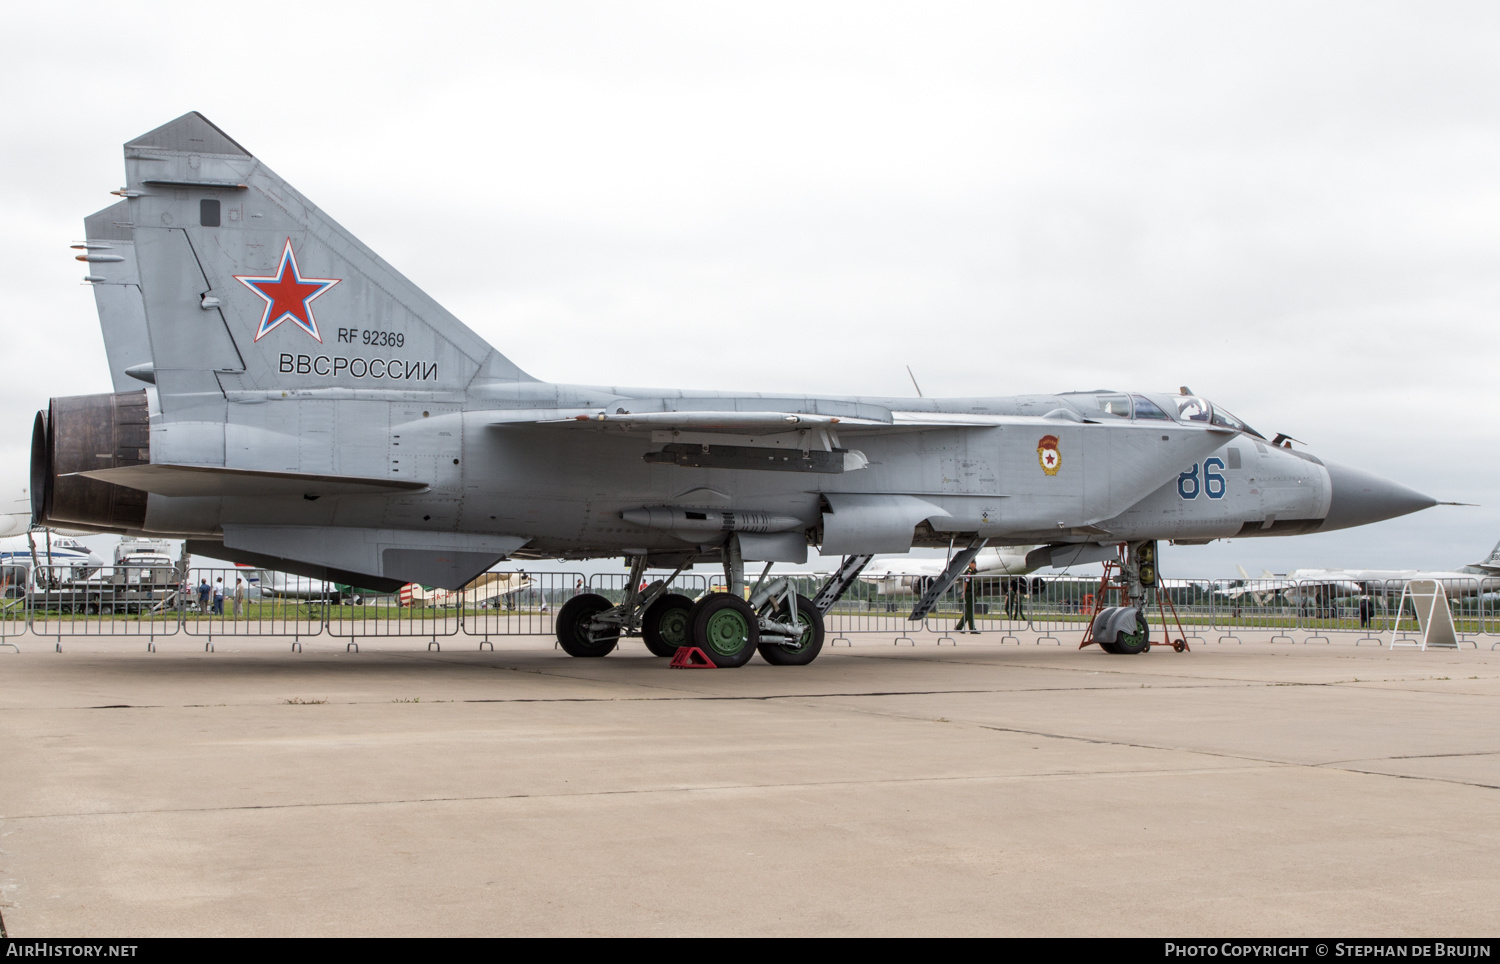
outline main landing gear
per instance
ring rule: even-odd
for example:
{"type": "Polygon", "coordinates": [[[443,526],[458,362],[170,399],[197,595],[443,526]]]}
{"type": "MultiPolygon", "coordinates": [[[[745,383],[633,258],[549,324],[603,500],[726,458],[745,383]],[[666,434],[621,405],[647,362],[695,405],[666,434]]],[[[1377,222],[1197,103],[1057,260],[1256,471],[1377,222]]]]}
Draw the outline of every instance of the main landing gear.
{"type": "Polygon", "coordinates": [[[668,590],[686,565],[640,589],[646,561],[644,555],[634,558],[625,597],[618,605],[597,594],[576,595],[559,609],[555,626],[560,647],[572,657],[603,657],[614,650],[622,636],[640,636],[654,656],[671,657],[684,645],[700,648],[718,668],[742,667],[758,652],[768,664],[783,666],[808,665],[820,654],[825,638],[823,617],[869,563],[870,556],[850,556],[818,592],[816,600],[797,594],[787,578],[768,579],[772,564],[768,563],[746,598],[743,561],[737,536],[731,536],[723,551],[727,592],[709,593],[696,601],[668,590]]]}

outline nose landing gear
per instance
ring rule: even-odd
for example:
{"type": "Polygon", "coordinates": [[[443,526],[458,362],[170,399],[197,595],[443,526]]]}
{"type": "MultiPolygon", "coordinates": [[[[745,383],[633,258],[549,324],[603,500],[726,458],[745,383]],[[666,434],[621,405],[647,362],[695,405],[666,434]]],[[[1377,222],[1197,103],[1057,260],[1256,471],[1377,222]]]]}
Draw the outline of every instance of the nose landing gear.
{"type": "Polygon", "coordinates": [[[1107,561],[1098,591],[1094,597],[1096,606],[1079,648],[1097,643],[1104,652],[1116,655],[1134,655],[1148,652],[1153,645],[1169,646],[1177,653],[1188,651],[1187,637],[1168,593],[1161,584],[1157,569],[1156,543],[1152,542],[1119,545],[1119,559],[1107,561]],[[1152,643],[1146,614],[1148,588],[1154,594],[1165,638],[1159,643],[1152,643]],[[1104,607],[1110,592],[1121,591],[1123,606],[1104,607]],[[1165,630],[1168,625],[1167,609],[1178,631],[1178,638],[1172,640],[1165,630]]]}

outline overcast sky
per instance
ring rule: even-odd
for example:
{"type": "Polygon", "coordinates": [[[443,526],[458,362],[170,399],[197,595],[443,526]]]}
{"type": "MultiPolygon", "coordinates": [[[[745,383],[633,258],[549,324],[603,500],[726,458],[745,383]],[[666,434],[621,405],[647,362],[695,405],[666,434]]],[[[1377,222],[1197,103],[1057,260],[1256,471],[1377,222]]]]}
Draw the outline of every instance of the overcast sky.
{"type": "Polygon", "coordinates": [[[1170,549],[1163,562],[1172,577],[1323,565],[1452,567],[1482,558],[1500,536],[1494,397],[1500,242],[1500,7],[1482,3],[1037,4],[772,4],[27,4],[8,9],[0,46],[4,148],[0,156],[0,286],[7,304],[0,462],[21,479],[33,415],[52,396],[110,391],[93,302],[68,245],[123,181],[122,142],[192,109],[204,113],[530,373],[545,380],[844,394],[910,394],[909,363],[928,396],[1190,386],[1268,434],[1286,431],[1313,452],[1479,508],[1443,508],[1350,532],[1170,549]]]}

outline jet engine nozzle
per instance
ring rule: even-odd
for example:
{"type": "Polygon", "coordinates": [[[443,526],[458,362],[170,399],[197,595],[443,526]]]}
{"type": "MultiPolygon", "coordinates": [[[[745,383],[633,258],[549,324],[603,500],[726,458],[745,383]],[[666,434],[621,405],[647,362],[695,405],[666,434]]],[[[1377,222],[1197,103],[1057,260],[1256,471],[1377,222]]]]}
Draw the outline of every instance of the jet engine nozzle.
{"type": "Polygon", "coordinates": [[[146,492],[90,478],[77,473],[149,463],[149,411],[146,391],[53,398],[46,412],[39,412],[34,424],[31,469],[32,524],[77,527],[106,531],[125,531],[144,527],[147,496],[146,492]]]}
{"type": "Polygon", "coordinates": [[[1397,517],[1436,505],[1438,501],[1431,497],[1366,471],[1325,461],[1324,465],[1329,475],[1331,494],[1329,509],[1324,521],[1317,531],[1354,527],[1397,517]]]}

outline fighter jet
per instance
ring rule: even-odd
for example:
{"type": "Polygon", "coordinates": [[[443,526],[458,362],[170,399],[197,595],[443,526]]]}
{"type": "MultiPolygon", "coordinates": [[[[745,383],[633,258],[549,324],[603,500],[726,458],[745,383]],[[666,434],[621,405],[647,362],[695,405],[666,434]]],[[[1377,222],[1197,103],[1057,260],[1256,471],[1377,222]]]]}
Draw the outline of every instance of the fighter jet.
{"type": "Polygon", "coordinates": [[[126,143],[124,200],[89,218],[81,254],[97,294],[116,392],[54,399],[34,422],[33,521],[101,531],[186,538],[192,552],[263,568],[393,591],[408,582],[457,589],[503,559],[630,557],[634,588],[649,568],[670,571],[616,604],[593,593],[574,596],[556,615],[559,644],[572,657],[606,656],[623,636],[641,635],[658,655],[697,645],[720,666],[740,666],[757,652],[774,665],[811,663],[822,645],[822,617],[876,553],[906,553],[914,546],[957,548],[909,614],[918,620],[985,546],[1039,546],[1038,554],[1121,552],[1128,604],[1109,616],[1105,648],[1140,653],[1147,638],[1141,560],[1153,558],[1155,539],[1198,544],[1225,537],[1282,536],[1368,524],[1435,505],[1426,494],[1268,440],[1221,407],[1191,393],[1101,391],[950,399],[790,395],[548,383],[522,371],[206,118],[192,112],[126,143]],[[843,561],[812,600],[767,575],[772,562],[803,564],[810,545],[843,561]],[[700,558],[722,561],[728,591],[692,600],[671,590],[681,570],[700,558]],[[746,600],[746,563],[766,564],[746,600]]]}

